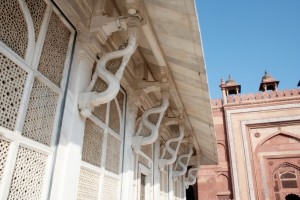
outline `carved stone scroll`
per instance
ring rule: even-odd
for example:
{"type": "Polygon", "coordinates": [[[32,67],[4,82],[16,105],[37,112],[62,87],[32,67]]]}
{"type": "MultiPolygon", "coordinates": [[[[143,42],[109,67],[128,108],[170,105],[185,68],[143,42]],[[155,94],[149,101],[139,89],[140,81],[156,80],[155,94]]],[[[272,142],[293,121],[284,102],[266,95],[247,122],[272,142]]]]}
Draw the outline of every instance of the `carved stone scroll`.
{"type": "Polygon", "coordinates": [[[194,185],[196,183],[198,170],[199,170],[199,167],[195,167],[197,168],[193,168],[189,169],[188,174],[189,175],[185,178],[185,182],[184,183],[187,190],[190,185],[194,185]]]}
{"type": "Polygon", "coordinates": [[[131,56],[134,52],[138,45],[138,41],[140,22],[138,18],[134,17],[128,21],[128,42],[127,46],[123,49],[108,53],[103,56],[99,61],[96,67],[96,70],[88,87],[84,92],[80,94],[78,102],[79,102],[79,109],[81,110],[81,114],[85,117],[91,116],[91,113],[95,107],[105,103],[109,102],[115,98],[118,93],[120,89],[120,79],[121,79],[126,66],[128,63],[131,56]],[[111,60],[112,60],[117,58],[122,58],[122,62],[121,62],[120,66],[115,75],[106,69],[106,64],[111,60]],[[99,76],[107,85],[107,87],[104,91],[100,92],[93,92],[92,90],[99,76]]]}
{"type": "Polygon", "coordinates": [[[169,103],[168,96],[165,95],[162,102],[161,106],[152,108],[150,108],[144,112],[139,122],[138,129],[135,135],[132,139],[132,147],[135,149],[140,149],[142,145],[146,145],[154,143],[157,139],[159,135],[159,129],[164,113],[167,109],[169,105],[169,103]],[[148,117],[153,114],[157,114],[158,115],[158,119],[154,122],[150,121],[148,117]],[[151,132],[146,136],[142,136],[142,132],[144,128],[145,128],[151,132]]]}
{"type": "Polygon", "coordinates": [[[167,165],[173,164],[176,160],[178,150],[181,142],[184,136],[184,127],[185,126],[181,125],[179,127],[179,136],[175,137],[173,137],[167,140],[163,148],[163,150],[161,158],[157,161],[160,169],[163,170],[164,166],[167,165]],[[172,156],[170,157],[166,157],[166,153],[167,153],[172,156]],[[171,144],[176,144],[172,146],[171,144]]]}
{"type": "Polygon", "coordinates": [[[177,178],[177,177],[185,174],[187,170],[187,165],[188,167],[189,160],[193,152],[193,146],[192,144],[189,145],[189,149],[188,153],[179,155],[176,161],[175,167],[174,169],[176,170],[178,165],[182,169],[175,171],[173,171],[173,179],[177,178]]]}

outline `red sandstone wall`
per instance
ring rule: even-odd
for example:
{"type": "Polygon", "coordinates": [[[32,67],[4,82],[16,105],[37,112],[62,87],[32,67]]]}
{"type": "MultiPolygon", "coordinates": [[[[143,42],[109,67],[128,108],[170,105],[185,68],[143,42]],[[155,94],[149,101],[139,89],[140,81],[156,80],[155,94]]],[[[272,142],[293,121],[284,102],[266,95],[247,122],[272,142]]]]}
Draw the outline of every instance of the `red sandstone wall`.
{"type": "Polygon", "coordinates": [[[219,109],[215,109],[213,112],[213,117],[215,126],[217,143],[217,147],[219,164],[217,165],[206,166],[202,166],[199,171],[198,188],[198,200],[215,200],[219,197],[221,199],[228,199],[232,195],[231,186],[231,180],[228,155],[227,148],[226,129],[224,124],[224,120],[223,111],[219,109]]]}

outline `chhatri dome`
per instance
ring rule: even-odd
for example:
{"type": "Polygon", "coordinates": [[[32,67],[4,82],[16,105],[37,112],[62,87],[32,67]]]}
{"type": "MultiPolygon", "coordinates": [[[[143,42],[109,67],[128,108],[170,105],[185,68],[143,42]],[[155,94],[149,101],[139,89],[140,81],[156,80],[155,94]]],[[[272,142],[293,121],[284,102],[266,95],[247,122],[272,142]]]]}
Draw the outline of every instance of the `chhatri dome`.
{"type": "Polygon", "coordinates": [[[228,78],[224,83],[223,79],[221,79],[221,85],[220,85],[222,92],[224,101],[227,102],[227,96],[230,95],[238,95],[241,91],[241,85],[237,83],[234,79],[233,80],[230,74],[228,78]]]}
{"type": "Polygon", "coordinates": [[[226,79],[225,85],[230,85],[237,84],[237,83],[233,78],[232,80],[231,75],[229,75],[227,81],[226,79]]]}
{"type": "Polygon", "coordinates": [[[264,82],[275,81],[274,77],[272,75],[268,74],[266,70],[265,69],[265,73],[263,77],[262,78],[262,82],[264,82]]]}
{"type": "Polygon", "coordinates": [[[259,91],[263,91],[262,92],[269,90],[277,91],[278,85],[279,85],[279,81],[278,81],[271,75],[267,73],[267,72],[266,70],[263,76],[259,87],[259,91]]]}

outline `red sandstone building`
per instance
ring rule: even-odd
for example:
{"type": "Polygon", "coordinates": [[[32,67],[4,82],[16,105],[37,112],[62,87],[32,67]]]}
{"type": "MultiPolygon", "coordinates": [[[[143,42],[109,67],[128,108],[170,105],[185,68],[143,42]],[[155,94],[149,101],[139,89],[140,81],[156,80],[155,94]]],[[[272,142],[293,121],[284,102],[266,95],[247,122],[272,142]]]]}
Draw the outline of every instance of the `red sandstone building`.
{"type": "Polygon", "coordinates": [[[223,99],[212,100],[213,115],[216,132],[219,165],[202,166],[198,175],[198,182],[199,200],[233,199],[238,200],[272,200],[299,199],[300,193],[300,89],[295,89],[282,91],[278,89],[279,82],[270,75],[265,72],[257,94],[241,94],[241,87],[237,82],[230,78],[225,82],[221,80],[221,87],[223,99]]]}

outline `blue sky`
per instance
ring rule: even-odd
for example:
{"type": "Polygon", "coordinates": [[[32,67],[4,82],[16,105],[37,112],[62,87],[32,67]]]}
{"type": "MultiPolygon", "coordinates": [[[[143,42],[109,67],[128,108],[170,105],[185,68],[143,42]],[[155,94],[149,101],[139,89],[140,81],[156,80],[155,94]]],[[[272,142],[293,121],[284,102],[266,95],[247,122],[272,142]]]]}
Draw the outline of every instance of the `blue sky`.
{"type": "Polygon", "coordinates": [[[287,89],[296,88],[297,84],[300,79],[300,0],[196,0],[201,31],[209,84],[210,94],[212,98],[221,97],[221,92],[219,87],[221,78],[226,80],[229,74],[239,83],[242,85],[242,93],[253,93],[258,91],[260,82],[265,70],[270,74],[280,81],[279,89],[287,89]]]}

